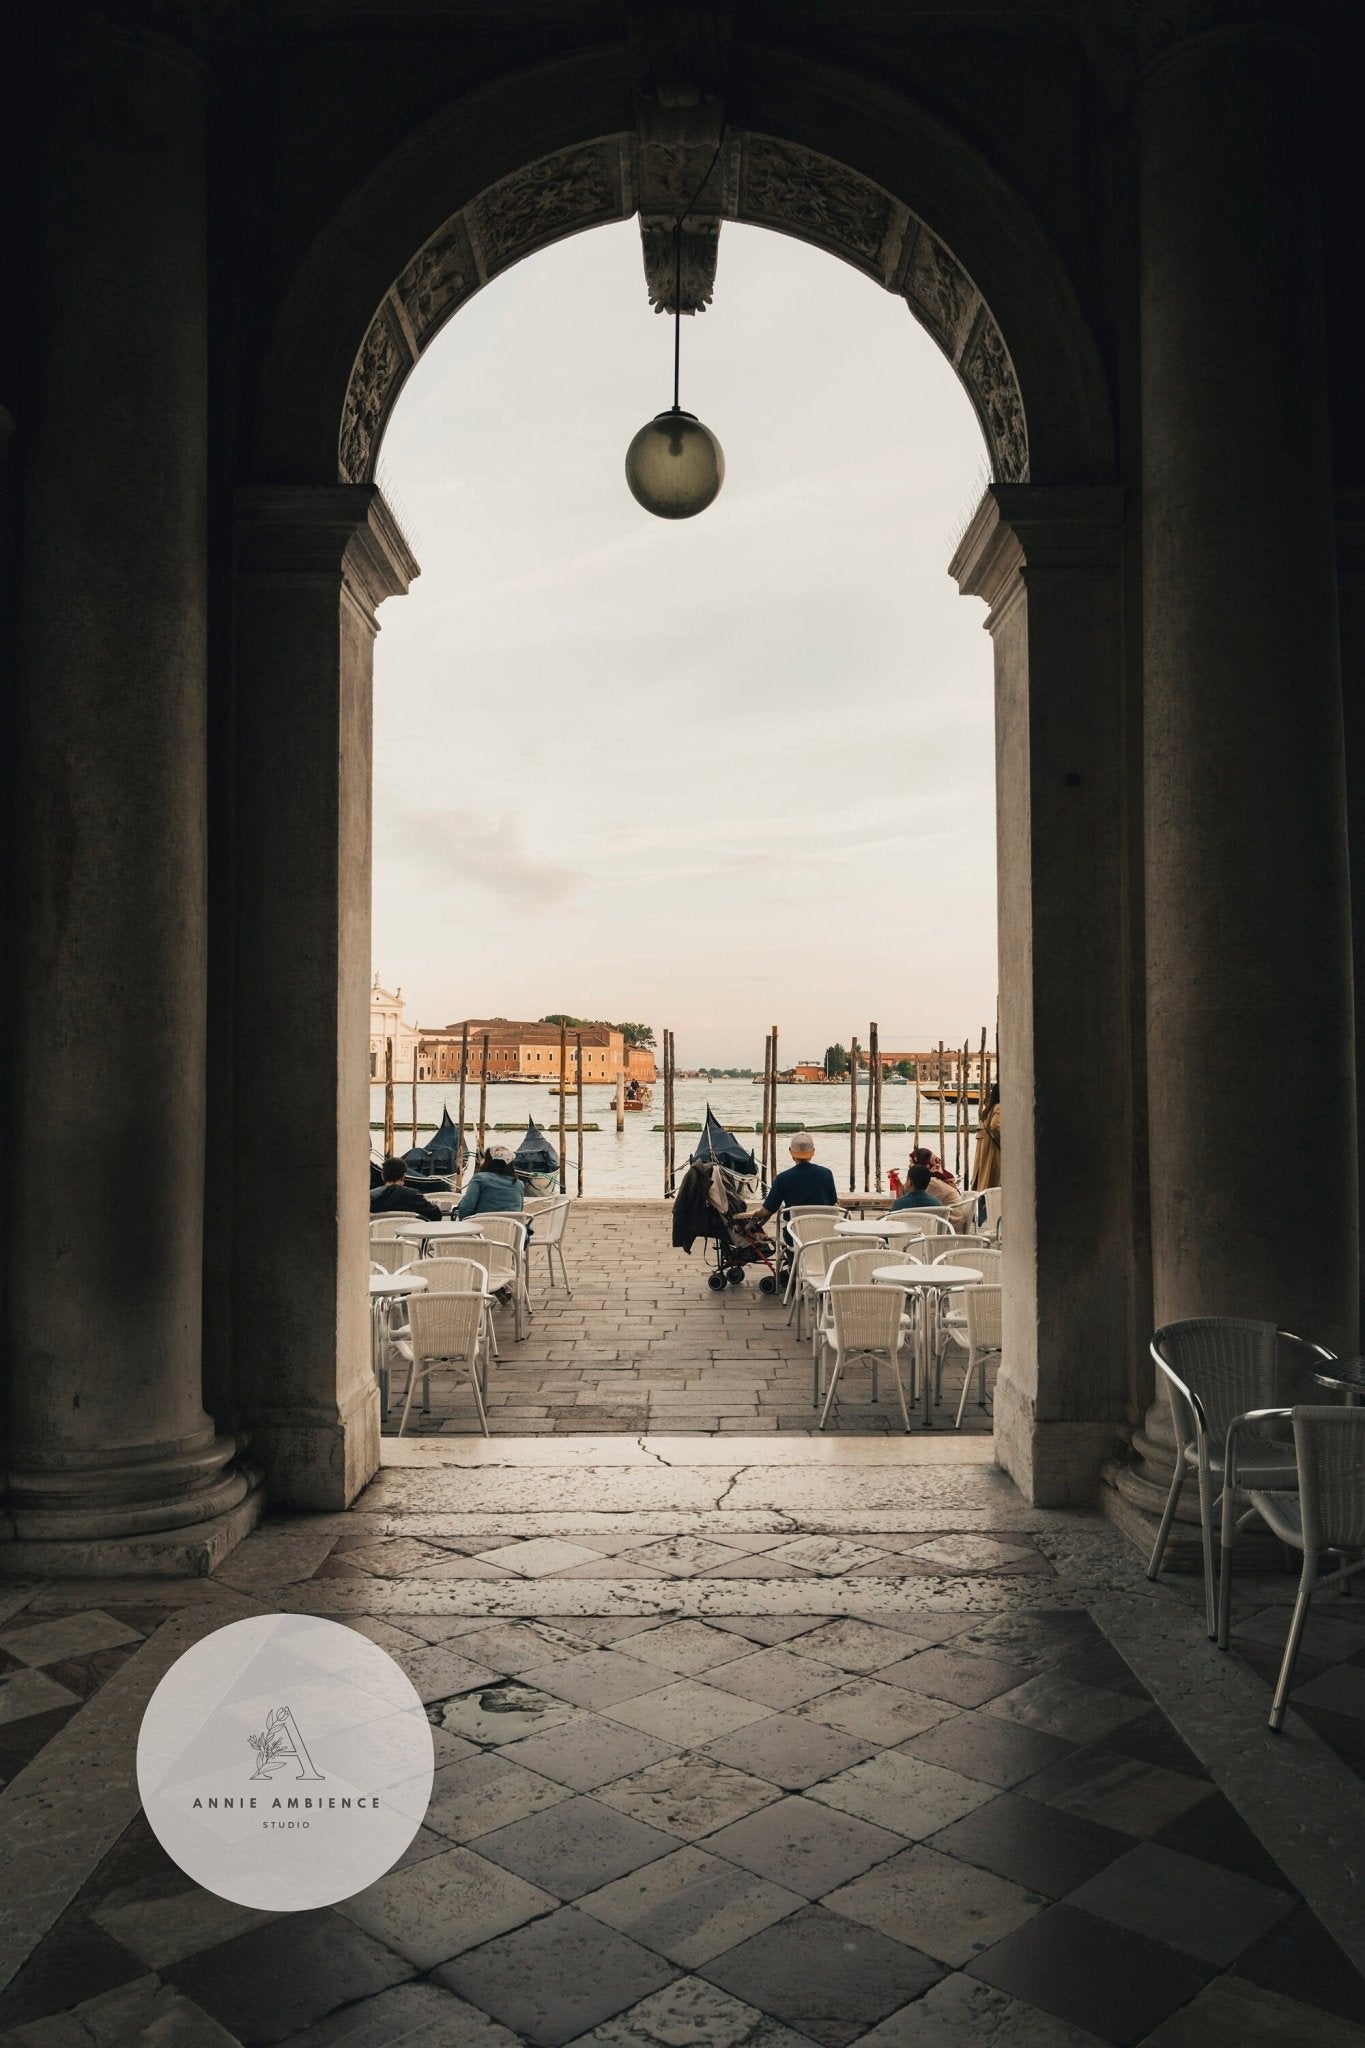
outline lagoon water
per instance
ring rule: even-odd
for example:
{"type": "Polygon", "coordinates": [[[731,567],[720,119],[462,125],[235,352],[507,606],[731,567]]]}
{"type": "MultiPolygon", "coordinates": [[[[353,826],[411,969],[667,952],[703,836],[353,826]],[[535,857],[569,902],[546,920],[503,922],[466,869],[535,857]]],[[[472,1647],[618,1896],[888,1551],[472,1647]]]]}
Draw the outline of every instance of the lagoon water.
{"type": "MultiPolygon", "coordinates": [[[[664,1196],[664,1174],[663,1092],[659,1082],[650,1109],[626,1115],[624,1132],[616,1133],[612,1089],[589,1085],[584,1092],[584,1120],[601,1128],[584,1133],[584,1195],[620,1198],[664,1196]]],[[[833,1168],[839,1187],[849,1186],[848,1087],[779,1085],[778,1123],[795,1129],[805,1125],[816,1135],[817,1159],[833,1168]],[[838,1131],[820,1131],[822,1124],[839,1124],[838,1131]]],[[[701,1124],[708,1105],[746,1143],[757,1149],[763,1088],[746,1080],[677,1081],[675,1092],[677,1120],[701,1124]]],[[[496,1136],[514,1147],[531,1117],[557,1145],[560,1100],[544,1085],[491,1083],[488,1090],[487,1124],[508,1126],[496,1136]]],[[[883,1177],[890,1167],[904,1169],[913,1133],[887,1132],[887,1124],[914,1125],[914,1086],[886,1085],[883,1094],[883,1177]]],[[[458,1084],[418,1084],[418,1124],[436,1125],[446,1105],[454,1119],[458,1104],[458,1084]]],[[[395,1084],[396,1149],[401,1153],[411,1145],[412,1085],[395,1084]]],[[[575,1192],[574,1097],[565,1101],[569,1192],[575,1192]]],[[[371,1088],[371,1139],[377,1150],[382,1143],[383,1083],[371,1088]]],[[[922,1102],[923,1140],[938,1146],[939,1104],[922,1102]]],[[[950,1168],[955,1166],[954,1105],[946,1104],[944,1156],[950,1168]]],[[[467,1090],[465,1132],[472,1146],[477,1122],[478,1091],[475,1085],[467,1090]]],[[[675,1152],[681,1170],[697,1133],[679,1130],[675,1152]]],[[[862,1185],[863,1140],[859,1130],[856,1180],[862,1185]]],[[[860,1115],[866,1115],[867,1088],[859,1089],[860,1115]]],[[[786,1164],[784,1135],[779,1141],[781,1163],[786,1164]]],[[[418,1144],[431,1135],[419,1130],[418,1144]]]]}

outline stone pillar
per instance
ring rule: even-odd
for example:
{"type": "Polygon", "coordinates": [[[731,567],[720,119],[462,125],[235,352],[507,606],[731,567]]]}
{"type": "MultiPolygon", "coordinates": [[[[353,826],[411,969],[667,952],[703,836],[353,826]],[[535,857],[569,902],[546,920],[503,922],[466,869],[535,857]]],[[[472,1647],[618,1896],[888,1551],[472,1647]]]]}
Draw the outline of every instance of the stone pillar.
{"type": "MultiPolygon", "coordinates": [[[[1218,29],[1171,36],[1149,66],[1140,94],[1145,856],[1151,1207],[1155,1322],[1205,1313],[1259,1316],[1335,1347],[1355,1348],[1359,1313],[1354,1039],[1345,798],[1316,159],[1318,64],[1299,9],[1223,8],[1218,29]],[[1277,1200],[1275,1165],[1295,1193],[1277,1200]]],[[[1163,1397],[1134,1443],[1135,1464],[1119,1481],[1120,1519],[1143,1541],[1168,1487],[1174,1449],[1163,1397]]]]}
{"type": "Polygon", "coordinates": [[[33,132],[41,138],[30,321],[32,378],[19,403],[22,513],[20,664],[14,763],[15,898],[9,998],[14,1013],[6,1152],[9,1265],[6,1440],[0,1571],[86,1574],[208,1571],[260,1510],[234,1437],[217,1435],[200,1399],[205,1047],[205,713],[206,285],[203,86],[195,58],[170,40],[91,19],[72,31],[33,132]]]}
{"type": "Polygon", "coordinates": [[[964,594],[985,598],[995,658],[1005,1328],[995,1414],[996,1458],[1035,1505],[1063,1506],[1094,1499],[1102,1463],[1133,1416],[1130,1368],[1134,1336],[1131,946],[1128,940],[1122,586],[1122,493],[1116,489],[996,485],[988,491],[949,569],[964,594]]]}
{"type": "Polygon", "coordinates": [[[1349,855],[1354,974],[1357,1174],[1365,1157],[1365,860],[1365,492],[1340,493],[1337,504],[1338,597],[1347,787],[1349,855]]]}
{"type": "Polygon", "coordinates": [[[406,590],[418,567],[375,486],[248,488],[238,502],[237,883],[235,938],[234,1348],[238,1397],[276,1505],[339,1510],[377,1468],[380,1417],[371,1364],[367,1291],[372,667],[377,604],[406,590]]]}

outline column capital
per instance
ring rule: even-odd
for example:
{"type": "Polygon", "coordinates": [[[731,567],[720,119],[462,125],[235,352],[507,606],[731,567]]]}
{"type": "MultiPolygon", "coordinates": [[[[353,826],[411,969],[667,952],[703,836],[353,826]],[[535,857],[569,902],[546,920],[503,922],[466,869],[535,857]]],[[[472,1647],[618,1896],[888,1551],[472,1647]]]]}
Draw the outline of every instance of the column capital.
{"type": "Polygon", "coordinates": [[[373,611],[385,598],[405,594],[421,569],[380,489],[372,484],[246,486],[236,493],[238,568],[246,574],[339,578],[373,611]]]}
{"type": "Polygon", "coordinates": [[[1017,575],[1030,569],[1091,569],[1117,563],[1124,517],[1124,493],[1120,486],[1038,486],[1023,484],[994,484],[987,488],[954,553],[948,569],[963,595],[981,597],[993,612],[1009,592],[1017,575]]]}

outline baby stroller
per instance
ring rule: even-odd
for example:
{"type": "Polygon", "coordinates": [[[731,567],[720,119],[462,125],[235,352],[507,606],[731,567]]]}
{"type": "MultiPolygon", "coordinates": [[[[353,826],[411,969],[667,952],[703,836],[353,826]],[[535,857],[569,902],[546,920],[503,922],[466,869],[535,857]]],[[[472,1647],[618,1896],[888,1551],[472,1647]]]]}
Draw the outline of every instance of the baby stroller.
{"type": "Polygon", "coordinates": [[[755,1226],[746,1227],[739,1219],[757,1189],[758,1169],[752,1153],[745,1151],[714,1117],[708,1106],[702,1136],[681,1181],[673,1210],[673,1244],[689,1252],[698,1237],[709,1246],[713,1262],[707,1285],[713,1292],[742,1284],[745,1266],[757,1264],[767,1268],[759,1281],[760,1291],[772,1295],[778,1287],[773,1241],[755,1226]]]}

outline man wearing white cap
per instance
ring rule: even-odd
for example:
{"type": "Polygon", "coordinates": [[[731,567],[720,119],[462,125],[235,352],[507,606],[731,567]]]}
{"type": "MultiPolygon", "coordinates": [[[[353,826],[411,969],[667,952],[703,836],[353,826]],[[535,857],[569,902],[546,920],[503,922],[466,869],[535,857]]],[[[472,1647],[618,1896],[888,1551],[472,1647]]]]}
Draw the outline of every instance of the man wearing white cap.
{"type": "Polygon", "coordinates": [[[814,1163],[815,1141],[809,1131],[800,1131],[791,1138],[789,1148],[793,1165],[776,1175],[764,1198],[762,1207],[750,1221],[762,1224],[782,1206],[832,1206],[837,1204],[838,1196],[834,1178],[829,1169],[814,1163]]]}
{"type": "Polygon", "coordinates": [[[455,1212],[460,1220],[485,1211],[522,1211],[524,1204],[523,1188],[514,1168],[512,1151],[506,1145],[496,1145],[487,1149],[455,1212]]]}

